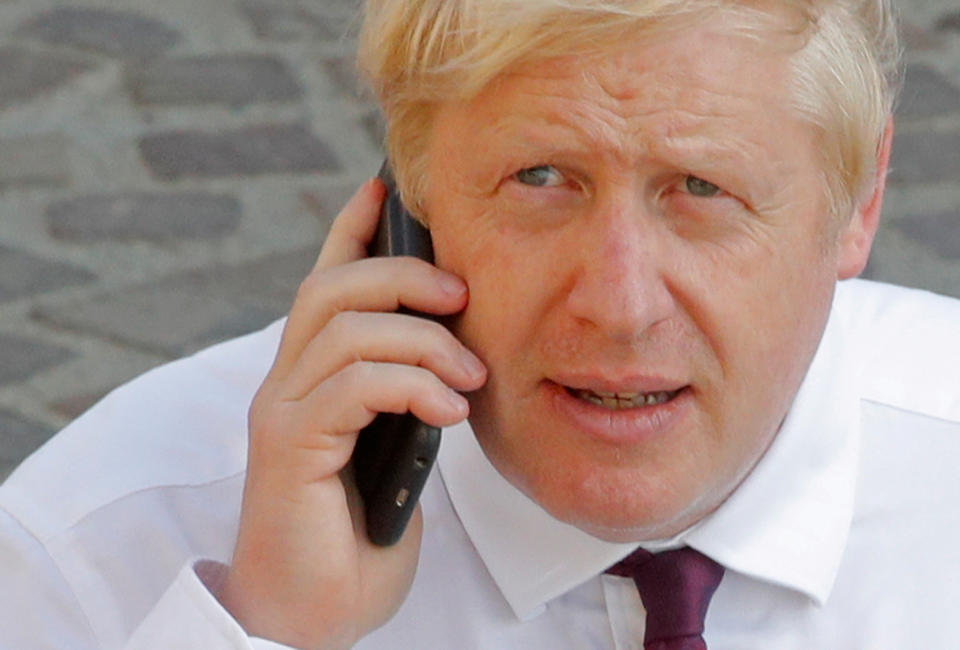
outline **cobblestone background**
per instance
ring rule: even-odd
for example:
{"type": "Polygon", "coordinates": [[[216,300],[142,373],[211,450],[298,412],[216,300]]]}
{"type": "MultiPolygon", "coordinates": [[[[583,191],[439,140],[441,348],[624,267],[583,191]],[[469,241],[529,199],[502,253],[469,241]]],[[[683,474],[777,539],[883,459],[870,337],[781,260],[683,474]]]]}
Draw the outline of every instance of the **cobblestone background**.
{"type": "MultiPolygon", "coordinates": [[[[357,0],[114,0],[110,1],[0,0],[0,478],[46,438],[114,387],[156,365],[220,340],[259,328],[285,312],[301,276],[308,270],[332,216],[357,184],[376,171],[381,156],[376,108],[356,91],[351,59],[357,0]]],[[[867,275],[960,296],[960,11],[955,0],[901,0],[909,62],[884,223],[867,275]]]]}

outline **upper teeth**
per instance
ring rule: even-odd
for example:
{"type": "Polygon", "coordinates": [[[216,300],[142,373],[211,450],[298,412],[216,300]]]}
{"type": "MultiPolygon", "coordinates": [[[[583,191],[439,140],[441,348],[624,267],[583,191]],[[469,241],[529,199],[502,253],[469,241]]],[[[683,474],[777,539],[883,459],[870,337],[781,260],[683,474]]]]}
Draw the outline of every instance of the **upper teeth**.
{"type": "Polygon", "coordinates": [[[634,392],[620,393],[585,390],[577,390],[576,393],[578,397],[600,406],[611,409],[633,408],[643,406],[650,406],[667,402],[675,393],[664,391],[647,393],[638,393],[634,392]]]}

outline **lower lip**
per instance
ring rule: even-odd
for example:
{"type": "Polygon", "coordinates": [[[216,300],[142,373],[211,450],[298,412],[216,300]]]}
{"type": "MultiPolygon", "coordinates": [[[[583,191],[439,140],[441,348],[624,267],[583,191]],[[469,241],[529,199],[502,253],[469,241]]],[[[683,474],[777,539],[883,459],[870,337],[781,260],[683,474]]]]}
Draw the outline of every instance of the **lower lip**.
{"type": "Polygon", "coordinates": [[[683,388],[670,400],[661,404],[617,410],[608,409],[572,395],[562,386],[548,380],[544,386],[552,403],[561,416],[569,420],[575,428],[589,436],[608,444],[629,445],[641,443],[663,436],[676,427],[693,406],[693,395],[689,387],[683,388]]]}

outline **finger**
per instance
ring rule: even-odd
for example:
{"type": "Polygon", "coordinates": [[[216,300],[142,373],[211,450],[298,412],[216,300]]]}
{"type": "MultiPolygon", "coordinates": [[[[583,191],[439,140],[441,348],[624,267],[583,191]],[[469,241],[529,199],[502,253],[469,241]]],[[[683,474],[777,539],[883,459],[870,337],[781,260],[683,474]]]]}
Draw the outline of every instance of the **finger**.
{"type": "Polygon", "coordinates": [[[466,399],[448,387],[430,371],[409,365],[360,361],[352,364],[335,374],[300,401],[296,430],[307,436],[300,444],[312,448],[342,445],[345,441],[349,446],[345,464],[353,445],[357,432],[371,422],[378,413],[411,413],[427,424],[438,427],[449,426],[463,420],[469,414],[469,407],[466,399]]]}
{"type": "Polygon", "coordinates": [[[424,318],[407,315],[348,311],[336,314],[310,343],[297,360],[281,391],[283,399],[300,399],[325,379],[357,360],[395,363],[418,366],[430,370],[442,381],[455,389],[465,391],[478,389],[486,378],[486,370],[482,362],[459,341],[442,325],[424,318]]]}
{"type": "Polygon", "coordinates": [[[436,314],[449,314],[463,309],[468,301],[466,284],[456,276],[415,258],[397,257],[393,258],[372,258],[312,273],[301,284],[282,336],[281,343],[271,376],[285,378],[308,344],[335,314],[346,311],[393,311],[402,305],[415,311],[436,314]]]}
{"type": "Polygon", "coordinates": [[[361,185],[334,220],[313,270],[320,270],[347,263],[367,256],[367,247],[376,232],[380,210],[386,191],[382,181],[376,178],[371,178],[361,185]]]}

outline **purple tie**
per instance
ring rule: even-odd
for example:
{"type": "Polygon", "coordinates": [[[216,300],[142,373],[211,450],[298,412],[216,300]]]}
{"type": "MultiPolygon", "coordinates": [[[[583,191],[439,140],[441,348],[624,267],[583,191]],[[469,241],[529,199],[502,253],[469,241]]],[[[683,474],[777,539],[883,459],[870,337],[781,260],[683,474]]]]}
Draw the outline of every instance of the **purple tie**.
{"type": "Polygon", "coordinates": [[[605,572],[634,579],[647,614],[644,650],[707,650],[703,635],[705,617],[710,600],[723,577],[723,567],[704,555],[688,547],[654,554],[640,548],[605,572]]]}

